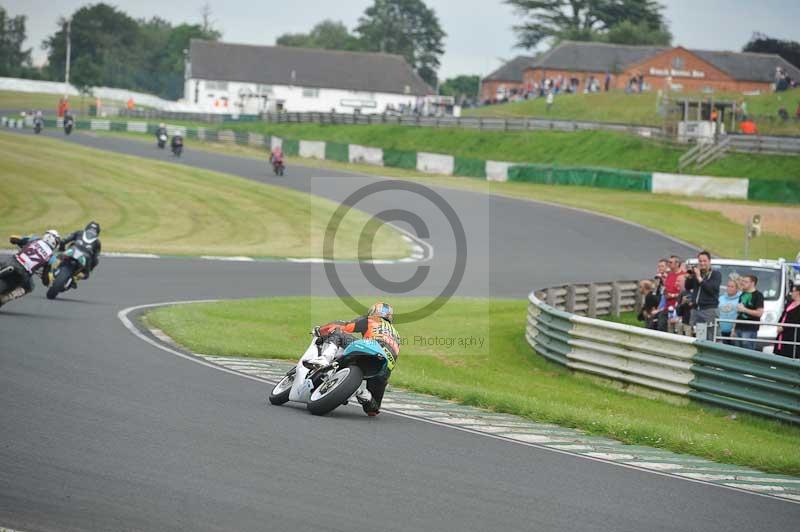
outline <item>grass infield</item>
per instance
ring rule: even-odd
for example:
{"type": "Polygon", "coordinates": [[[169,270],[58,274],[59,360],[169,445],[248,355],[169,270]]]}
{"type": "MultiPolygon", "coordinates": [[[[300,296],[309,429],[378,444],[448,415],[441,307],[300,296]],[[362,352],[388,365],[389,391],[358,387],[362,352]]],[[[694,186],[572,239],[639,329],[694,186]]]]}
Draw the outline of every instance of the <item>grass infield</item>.
{"type": "MultiPolygon", "coordinates": [[[[391,384],[468,404],[518,415],[538,421],[579,428],[593,434],[611,437],[629,444],[653,446],[778,473],[800,475],[799,428],[752,416],[672,398],[634,395],[623,391],[610,381],[575,373],[547,361],[533,352],[523,337],[527,302],[523,300],[488,300],[455,298],[427,319],[408,324],[396,323],[404,342],[391,384]]],[[[353,312],[335,298],[302,298],[253,299],[164,307],[148,313],[145,321],[163,330],[182,345],[202,354],[276,358],[297,360],[307,346],[310,327],[330,320],[351,318],[353,312]]],[[[393,302],[397,313],[418,308],[430,300],[415,298],[397,298],[393,302]]]]}
{"type": "MultiPolygon", "coordinates": [[[[93,218],[103,226],[103,251],[138,252],[177,255],[241,255],[259,257],[321,257],[324,233],[337,205],[318,197],[225,174],[174,164],[101,151],[46,138],[0,133],[0,235],[38,233],[51,226],[65,233],[79,229],[93,218]]],[[[360,232],[371,217],[352,209],[343,219],[335,241],[335,257],[342,259],[368,258],[370,250],[358,247],[360,232]]],[[[376,258],[397,258],[407,255],[408,246],[396,230],[381,225],[372,255],[376,258]]]]}
{"type": "MultiPolygon", "coordinates": [[[[460,177],[437,176],[404,169],[296,158],[287,158],[289,176],[293,165],[349,171],[364,174],[412,180],[428,185],[487,193],[564,205],[606,214],[644,226],[710,251],[716,256],[744,258],[744,226],[724,216],[722,212],[732,205],[763,206],[762,216],[766,232],[750,242],[750,257],[773,258],[794,258],[800,248],[800,239],[774,233],[769,228],[775,215],[766,213],[772,205],[740,200],[702,200],[709,206],[718,206],[720,211],[696,209],[686,204],[693,198],[572,186],[559,186],[509,182],[503,183],[460,177]]],[[[186,148],[264,159],[266,168],[267,154],[265,148],[191,140],[186,148]]],[[[123,136],[142,140],[142,135],[131,133],[101,133],[105,135],[123,136]]],[[[800,211],[800,207],[786,207],[800,211]]]]}

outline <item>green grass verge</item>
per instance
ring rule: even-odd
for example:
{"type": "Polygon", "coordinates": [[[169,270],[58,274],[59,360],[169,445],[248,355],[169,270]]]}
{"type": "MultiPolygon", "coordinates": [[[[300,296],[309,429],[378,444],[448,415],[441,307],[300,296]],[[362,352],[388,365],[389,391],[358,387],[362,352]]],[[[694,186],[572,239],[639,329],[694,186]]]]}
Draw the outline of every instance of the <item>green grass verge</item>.
{"type": "MultiPolygon", "coordinates": [[[[393,385],[527,418],[581,429],[632,444],[654,446],[779,473],[800,475],[800,455],[797,451],[800,429],[757,417],[724,411],[697,403],[680,404],[626,393],[609,381],[575,373],[547,361],[533,352],[523,337],[527,301],[487,300],[454,298],[429,319],[409,324],[396,324],[404,339],[398,366],[392,377],[393,385]],[[419,338],[453,338],[453,345],[432,346],[419,338]],[[484,338],[484,344],[462,345],[457,339],[484,338]]],[[[183,305],[158,309],[148,314],[145,321],[161,329],[187,348],[203,354],[297,359],[307,346],[310,327],[325,321],[349,317],[353,314],[340,300],[311,298],[266,298],[206,304],[183,305]]],[[[397,297],[393,302],[397,311],[418,308],[429,300],[397,297]]]]}
{"type": "MultiPolygon", "coordinates": [[[[10,109],[41,110],[46,115],[54,115],[57,109],[61,94],[44,93],[11,91],[0,91],[0,109],[10,109]]],[[[84,97],[71,95],[69,100],[72,111],[84,117],[88,116],[89,105],[94,105],[95,101],[94,97],[84,97]]],[[[104,99],[102,104],[116,106],[125,106],[125,102],[104,99]]],[[[137,107],[146,108],[142,106],[137,107]]]]}
{"type": "MultiPolygon", "coordinates": [[[[424,184],[559,204],[606,214],[639,224],[711,251],[714,255],[730,258],[744,258],[743,225],[730,220],[719,213],[691,208],[683,203],[691,198],[635,192],[598,189],[572,186],[556,186],[514,182],[501,183],[460,177],[437,176],[404,169],[296,158],[287,158],[290,173],[293,165],[341,170],[417,181],[424,184]]],[[[750,256],[763,258],[794,257],[800,248],[800,240],[767,232],[750,242],[750,256]]],[[[247,146],[214,143],[191,140],[188,148],[265,159],[266,149],[247,146]]],[[[735,203],[753,205],[758,203],[732,200],[707,201],[721,205],[735,203]]],[[[142,135],[130,133],[101,133],[105,135],[119,135],[142,140],[142,135]]]]}
{"type": "MultiPolygon", "coordinates": [[[[552,164],[563,166],[605,167],[652,172],[677,172],[679,158],[687,151],[630,134],[602,131],[559,132],[537,131],[510,132],[469,130],[452,128],[419,128],[407,126],[377,125],[278,124],[259,122],[243,123],[227,123],[213,127],[275,135],[292,139],[315,140],[357,144],[411,152],[420,151],[447,154],[471,159],[552,164]]],[[[800,179],[800,157],[792,156],[733,153],[697,172],[703,175],[726,177],[743,177],[763,179],[800,179]]],[[[208,126],[208,124],[186,123],[191,126],[208,126]]]]}
{"type": "MultiPolygon", "coordinates": [[[[639,94],[626,94],[622,91],[612,91],[608,93],[557,95],[551,110],[547,111],[545,99],[541,98],[464,110],[464,116],[473,117],[535,117],[547,119],[581,120],[642,125],[662,126],[663,118],[658,112],[658,95],[654,92],[639,94]]],[[[800,135],[800,122],[790,121],[784,123],[778,119],[777,112],[783,106],[792,117],[800,103],[800,88],[790,91],[749,96],[732,93],[722,93],[713,95],[715,100],[746,101],[748,114],[756,117],[759,128],[764,134],[800,135]]],[[[685,97],[708,99],[708,94],[672,94],[673,102],[685,97]]]]}
{"type": "MultiPolygon", "coordinates": [[[[326,227],[337,205],[318,197],[237,177],[176,164],[110,153],[46,138],[0,133],[0,234],[39,233],[50,226],[65,232],[81,228],[92,218],[103,225],[104,250],[126,252],[145,252],[180,255],[244,255],[266,257],[321,257],[326,227]]],[[[359,233],[370,218],[362,212],[353,210],[343,220],[335,242],[335,257],[345,259],[369,256],[369,250],[358,248],[359,233]]],[[[407,247],[397,231],[383,225],[373,253],[375,257],[390,258],[405,256],[407,247]]]]}

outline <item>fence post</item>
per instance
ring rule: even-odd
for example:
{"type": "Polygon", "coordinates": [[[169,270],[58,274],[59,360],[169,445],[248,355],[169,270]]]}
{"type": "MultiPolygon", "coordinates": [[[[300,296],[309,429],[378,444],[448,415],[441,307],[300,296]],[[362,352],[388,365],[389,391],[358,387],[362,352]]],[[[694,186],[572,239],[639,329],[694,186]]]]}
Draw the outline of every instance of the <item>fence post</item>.
{"type": "Polygon", "coordinates": [[[576,296],[576,286],[572,284],[567,286],[566,298],[565,303],[565,310],[570,313],[574,313],[576,296]]]}
{"type": "Polygon", "coordinates": [[[556,294],[555,289],[554,287],[550,287],[546,289],[546,300],[547,304],[553,307],[555,307],[556,301],[556,294]]]}
{"type": "Polygon", "coordinates": [[[612,282],[611,301],[611,312],[612,316],[616,317],[620,317],[621,305],[621,301],[622,297],[619,282],[612,282]]]}
{"type": "Polygon", "coordinates": [[[590,283],[589,287],[587,307],[587,316],[592,318],[596,318],[597,314],[597,287],[595,283],[590,283]]]}

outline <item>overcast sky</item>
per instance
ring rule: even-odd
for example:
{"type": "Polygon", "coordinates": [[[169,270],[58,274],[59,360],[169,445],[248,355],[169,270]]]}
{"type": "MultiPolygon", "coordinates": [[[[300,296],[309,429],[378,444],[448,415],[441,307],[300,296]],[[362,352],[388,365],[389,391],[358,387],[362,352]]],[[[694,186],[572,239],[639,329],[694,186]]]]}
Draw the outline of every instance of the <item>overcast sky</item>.
{"type": "MultiPolygon", "coordinates": [[[[666,7],[666,15],[670,22],[675,44],[691,48],[739,51],[755,30],[775,37],[800,40],[800,0],[661,0],[666,7]]],[[[499,66],[502,61],[527,52],[514,47],[515,40],[511,28],[516,19],[513,9],[499,0],[425,0],[436,12],[447,35],[440,73],[443,77],[469,73],[485,75],[499,66]]],[[[371,0],[208,0],[215,26],[222,31],[224,41],[252,44],[273,44],[278,35],[288,32],[306,32],[316,23],[326,18],[343,21],[351,30],[371,0]]],[[[45,55],[41,48],[42,40],[56,31],[56,21],[60,15],[69,15],[81,6],[96,2],[73,0],[2,0],[0,4],[13,16],[21,14],[27,15],[28,46],[33,47],[35,63],[44,62],[45,55]]],[[[205,0],[113,0],[108,2],[136,18],[158,16],[174,23],[199,22],[205,0]]]]}

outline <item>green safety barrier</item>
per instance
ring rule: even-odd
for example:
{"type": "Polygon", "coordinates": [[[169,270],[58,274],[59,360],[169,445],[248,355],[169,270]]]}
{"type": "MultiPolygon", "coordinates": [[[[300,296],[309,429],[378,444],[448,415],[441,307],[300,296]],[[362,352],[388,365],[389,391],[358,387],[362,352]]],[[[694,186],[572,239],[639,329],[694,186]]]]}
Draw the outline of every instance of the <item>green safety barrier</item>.
{"type": "Polygon", "coordinates": [[[795,204],[800,203],[800,182],[787,180],[777,180],[749,179],[747,200],[795,204]]]}
{"type": "Polygon", "coordinates": [[[283,138],[282,141],[282,150],[285,156],[297,156],[299,153],[299,141],[292,139],[287,139],[283,138]]]}
{"type": "Polygon", "coordinates": [[[113,131],[127,131],[127,122],[111,122],[110,125],[110,130],[113,131]]]}
{"type": "Polygon", "coordinates": [[[218,138],[218,133],[216,130],[206,129],[205,132],[205,140],[210,141],[217,141],[219,137],[218,138]]]}
{"type": "MultiPolygon", "coordinates": [[[[537,352],[551,361],[564,366],[568,364],[568,355],[571,349],[568,343],[573,325],[570,320],[570,314],[544,305],[543,308],[536,320],[535,330],[530,333],[537,352]]],[[[533,327],[529,320],[529,327],[533,327]]]]}
{"type": "Polygon", "coordinates": [[[416,152],[390,149],[383,149],[383,158],[384,166],[391,167],[415,170],[417,165],[417,156],[416,152]]]}
{"type": "Polygon", "coordinates": [[[596,168],[562,167],[551,165],[542,165],[529,164],[513,166],[508,169],[508,177],[509,181],[527,182],[552,185],[566,185],[648,192],[652,191],[652,174],[648,173],[612,169],[596,168]]]}
{"type": "MultiPolygon", "coordinates": [[[[684,381],[688,387],[682,389],[678,369],[668,370],[677,359],[664,353],[680,353],[682,348],[661,333],[654,333],[630,326],[580,318],[566,312],[558,310],[531,296],[526,329],[526,339],[537,353],[551,361],[581,371],[593,372],[592,365],[608,363],[608,355],[623,356],[628,352],[637,363],[646,355],[653,369],[651,373],[633,372],[636,376],[654,380],[651,387],[728,409],[747,412],[794,424],[800,424],[800,361],[766,353],[698,339],[686,344],[696,351],[683,360],[692,364],[688,367],[689,377],[684,381]],[[586,338],[588,321],[593,328],[607,331],[601,341],[586,338]],[[638,350],[636,342],[631,343],[629,339],[637,336],[648,339],[642,352],[638,350]],[[671,382],[677,378],[675,390],[656,386],[657,381],[671,382]],[[664,363],[660,365],[656,359],[663,359],[664,363]],[[581,356],[576,356],[576,348],[581,356]]],[[[623,382],[630,381],[630,376],[609,376],[623,382]]],[[[621,372],[629,371],[623,364],[621,372]]]]}
{"type": "Polygon", "coordinates": [[[688,394],[691,397],[724,406],[771,417],[793,423],[800,423],[800,361],[732,346],[701,340],[695,342],[699,351],[693,359],[694,365],[691,370],[697,377],[689,385],[694,390],[688,394]]]}
{"type": "Polygon", "coordinates": [[[325,160],[332,160],[342,162],[349,162],[349,145],[340,143],[330,142],[326,142],[325,147],[325,160]]]}
{"type": "Polygon", "coordinates": [[[247,132],[243,132],[235,131],[234,133],[235,143],[241,145],[248,145],[249,143],[249,137],[247,132]]]}
{"type": "Polygon", "coordinates": [[[475,159],[460,157],[456,156],[454,159],[454,175],[460,176],[482,178],[486,178],[486,161],[475,159]]]}

